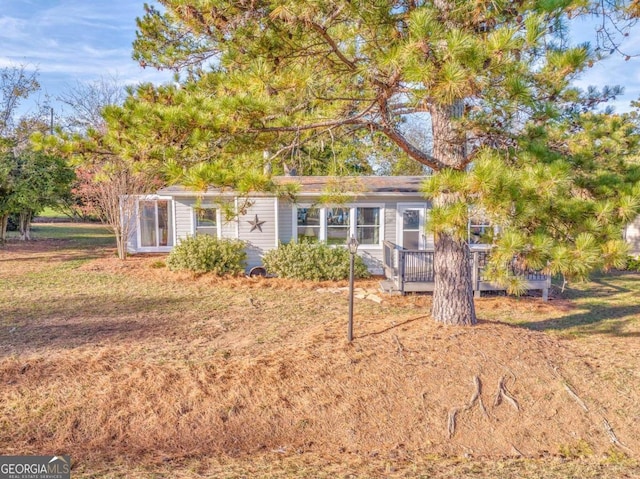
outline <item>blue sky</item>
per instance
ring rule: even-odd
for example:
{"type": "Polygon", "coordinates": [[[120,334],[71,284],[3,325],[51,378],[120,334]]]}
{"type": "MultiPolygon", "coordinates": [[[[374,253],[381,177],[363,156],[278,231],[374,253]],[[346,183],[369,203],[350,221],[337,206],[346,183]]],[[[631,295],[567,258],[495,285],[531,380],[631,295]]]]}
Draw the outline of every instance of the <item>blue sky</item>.
{"type": "MultiPolygon", "coordinates": [[[[132,45],[136,31],[135,19],[143,14],[143,1],[131,0],[0,0],[0,68],[23,64],[38,70],[42,91],[31,100],[44,101],[46,92],[55,100],[55,96],[78,81],[87,82],[98,80],[101,76],[116,77],[121,83],[134,84],[146,81],[169,81],[172,77],[170,73],[160,73],[152,69],[143,69],[131,59],[132,45]]],[[[25,102],[23,109],[29,108],[29,102],[25,102]]]]}
{"type": "MultiPolygon", "coordinates": [[[[0,0],[0,67],[25,64],[38,69],[42,91],[21,109],[26,112],[36,100],[45,102],[45,93],[50,96],[56,109],[55,97],[61,91],[78,82],[88,82],[97,80],[102,76],[115,76],[123,83],[134,84],[146,81],[162,82],[172,80],[170,73],[141,68],[131,58],[132,42],[135,37],[135,17],[143,15],[143,1],[131,0],[0,0]]],[[[616,111],[626,111],[630,101],[640,97],[640,57],[626,62],[619,56],[614,56],[594,66],[577,84],[581,87],[619,84],[625,86],[625,95],[614,103],[616,111]]],[[[640,30],[626,41],[625,48],[632,53],[640,52],[640,30]]],[[[585,24],[576,30],[576,36],[587,39],[593,35],[592,25],[585,24]]]]}

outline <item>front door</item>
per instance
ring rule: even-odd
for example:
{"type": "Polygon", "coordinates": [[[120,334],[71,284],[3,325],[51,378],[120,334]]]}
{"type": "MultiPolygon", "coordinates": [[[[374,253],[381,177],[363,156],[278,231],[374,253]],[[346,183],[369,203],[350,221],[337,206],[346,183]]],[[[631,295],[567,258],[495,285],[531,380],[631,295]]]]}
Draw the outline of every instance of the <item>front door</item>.
{"type": "Polygon", "coordinates": [[[409,250],[420,250],[426,247],[425,223],[426,211],[426,206],[410,205],[398,205],[397,232],[397,238],[399,246],[409,250]]]}

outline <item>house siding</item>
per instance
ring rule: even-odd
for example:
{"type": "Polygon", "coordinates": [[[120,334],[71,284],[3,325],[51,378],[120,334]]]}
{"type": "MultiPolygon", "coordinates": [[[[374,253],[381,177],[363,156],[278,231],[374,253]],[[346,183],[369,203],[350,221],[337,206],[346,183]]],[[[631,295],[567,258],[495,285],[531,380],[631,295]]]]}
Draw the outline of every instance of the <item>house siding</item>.
{"type": "Polygon", "coordinates": [[[175,206],[175,216],[174,221],[175,223],[176,243],[189,236],[193,235],[193,205],[196,201],[195,198],[185,199],[174,200],[175,206]]]}
{"type": "Polygon", "coordinates": [[[262,257],[265,252],[275,248],[277,243],[276,238],[277,233],[276,220],[276,214],[277,202],[275,197],[259,197],[252,200],[251,206],[246,210],[245,214],[238,215],[238,228],[239,238],[247,242],[247,270],[262,265],[262,257]],[[258,227],[251,231],[253,226],[249,223],[255,221],[256,214],[259,222],[264,222],[261,225],[262,232],[258,227]]]}
{"type": "MultiPolygon", "coordinates": [[[[137,231],[137,209],[134,207],[124,208],[130,213],[128,217],[125,213],[121,213],[122,217],[123,222],[128,222],[128,227],[129,229],[127,241],[127,251],[133,252],[138,250],[137,231]]],[[[121,202],[121,212],[123,207],[121,202]]]]}
{"type": "Polygon", "coordinates": [[[388,200],[385,204],[384,218],[385,224],[384,236],[384,240],[396,243],[397,239],[396,237],[397,207],[397,202],[393,202],[388,200]]]}
{"type": "Polygon", "coordinates": [[[278,202],[278,221],[279,225],[278,232],[279,236],[278,239],[280,243],[285,244],[289,243],[293,237],[293,228],[295,227],[293,223],[293,209],[295,206],[290,200],[280,199],[278,202]]]}
{"type": "MultiPolygon", "coordinates": [[[[219,215],[219,234],[220,238],[239,239],[247,242],[247,271],[256,266],[262,265],[262,258],[265,252],[277,247],[279,243],[286,244],[292,240],[296,226],[294,212],[297,205],[319,205],[318,196],[300,194],[294,202],[288,199],[263,196],[250,198],[248,205],[237,203],[245,200],[227,196],[224,200],[235,203],[237,217],[226,221],[223,214],[219,215]],[[251,230],[252,226],[249,222],[254,221],[256,214],[261,223],[262,231],[258,229],[251,230]]],[[[381,228],[382,239],[397,244],[397,215],[398,203],[424,203],[423,197],[419,193],[415,195],[376,195],[372,197],[357,196],[344,206],[382,207],[381,228]]],[[[195,196],[173,196],[173,219],[175,231],[175,245],[182,239],[194,234],[194,208],[199,201],[195,196]]],[[[383,271],[383,248],[379,246],[371,246],[361,245],[358,252],[372,273],[380,275],[383,271]]],[[[222,198],[207,193],[200,200],[202,206],[214,206],[222,198]]],[[[130,240],[130,250],[137,250],[135,233],[130,240]]]]}
{"type": "Polygon", "coordinates": [[[625,232],[625,238],[629,246],[630,250],[630,254],[636,256],[640,256],[640,215],[635,220],[626,227],[625,232]]]}
{"type": "Polygon", "coordinates": [[[223,238],[234,239],[238,239],[238,222],[237,218],[233,218],[227,219],[224,214],[221,213],[220,218],[220,237],[223,238]]]}

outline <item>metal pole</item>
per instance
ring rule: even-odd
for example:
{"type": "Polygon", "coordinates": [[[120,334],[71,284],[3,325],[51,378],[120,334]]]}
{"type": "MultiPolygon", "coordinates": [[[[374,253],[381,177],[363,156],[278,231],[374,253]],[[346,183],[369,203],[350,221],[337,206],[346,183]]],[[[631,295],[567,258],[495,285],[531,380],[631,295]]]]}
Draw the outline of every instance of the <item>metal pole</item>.
{"type": "Polygon", "coordinates": [[[353,316],[354,294],[354,260],[355,254],[350,252],[350,264],[349,287],[349,310],[348,333],[348,341],[352,343],[353,337],[353,316]]]}
{"type": "Polygon", "coordinates": [[[52,107],[50,107],[50,134],[53,135],[54,123],[54,108],[52,107]]]}

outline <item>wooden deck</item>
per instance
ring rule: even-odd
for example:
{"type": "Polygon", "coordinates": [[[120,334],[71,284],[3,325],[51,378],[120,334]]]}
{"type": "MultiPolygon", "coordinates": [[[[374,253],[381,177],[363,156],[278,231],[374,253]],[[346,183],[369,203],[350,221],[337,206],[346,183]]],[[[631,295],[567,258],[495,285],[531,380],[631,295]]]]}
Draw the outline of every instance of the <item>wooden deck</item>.
{"type": "MultiPolygon", "coordinates": [[[[433,249],[417,250],[408,250],[385,240],[383,257],[384,267],[384,273],[387,280],[386,285],[393,285],[390,289],[405,294],[409,292],[432,292],[434,288],[433,249]]],[[[505,288],[490,282],[484,275],[484,270],[488,258],[489,250],[489,245],[477,245],[471,247],[472,279],[473,288],[475,297],[480,297],[482,291],[504,291],[505,288]]],[[[521,273],[525,280],[525,289],[530,290],[542,290],[542,300],[547,300],[550,283],[550,276],[534,271],[528,271],[521,273]]]]}

